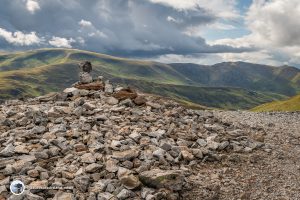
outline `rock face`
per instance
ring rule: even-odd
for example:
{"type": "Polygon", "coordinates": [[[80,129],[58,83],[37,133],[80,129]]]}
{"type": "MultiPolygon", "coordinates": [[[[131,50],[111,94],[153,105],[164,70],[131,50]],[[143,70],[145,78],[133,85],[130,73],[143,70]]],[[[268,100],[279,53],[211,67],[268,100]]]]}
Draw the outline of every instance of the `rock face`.
{"type": "Polygon", "coordinates": [[[50,96],[43,98],[38,97],[27,101],[13,100],[0,105],[0,199],[14,199],[8,191],[11,180],[21,177],[25,185],[57,187],[67,186],[72,189],[58,190],[33,190],[29,193],[24,193],[24,199],[140,199],[213,199],[267,199],[266,190],[288,195],[292,200],[298,198],[287,191],[297,191],[299,185],[290,182],[294,177],[286,178],[276,182],[275,176],[281,177],[285,174],[300,175],[296,165],[298,160],[293,160],[289,154],[287,160],[284,152],[299,152],[297,138],[291,138],[300,130],[298,122],[299,114],[285,120],[294,125],[287,126],[291,135],[282,134],[282,127],[275,129],[276,125],[286,123],[276,119],[264,126],[264,120],[270,120],[273,115],[266,114],[256,118],[258,114],[216,111],[200,111],[183,108],[173,101],[154,96],[142,94],[130,89],[116,88],[109,82],[104,83],[102,78],[89,84],[79,84],[78,87],[69,88],[58,94],[63,97],[59,100],[50,96]],[[279,173],[264,166],[279,166],[279,173]],[[272,143],[269,133],[274,133],[276,141],[272,143]],[[287,182],[287,189],[282,188],[282,182],[287,182]],[[274,130],[281,134],[275,136],[274,130]],[[249,198],[248,190],[252,191],[249,198]],[[276,145],[284,143],[283,147],[276,145]],[[255,174],[250,173],[254,170],[255,174]]]}

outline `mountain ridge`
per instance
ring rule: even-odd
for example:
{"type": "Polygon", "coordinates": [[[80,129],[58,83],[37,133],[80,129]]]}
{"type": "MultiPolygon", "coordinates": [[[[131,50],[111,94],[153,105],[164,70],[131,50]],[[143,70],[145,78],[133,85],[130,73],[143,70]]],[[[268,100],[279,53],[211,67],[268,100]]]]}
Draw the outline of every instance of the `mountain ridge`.
{"type": "Polygon", "coordinates": [[[164,86],[157,89],[155,94],[162,94],[171,97],[179,98],[209,107],[215,107],[225,109],[249,109],[264,103],[276,100],[282,100],[299,93],[300,89],[300,70],[296,68],[276,67],[264,65],[251,64],[243,62],[234,62],[220,63],[212,66],[195,64],[177,63],[166,64],[157,62],[115,57],[113,56],[75,49],[59,49],[47,49],[35,50],[24,52],[11,53],[0,55],[0,99],[12,98],[26,96],[37,96],[64,88],[77,80],[78,69],[77,64],[81,61],[86,60],[90,60],[94,66],[93,75],[96,76],[102,75],[110,79],[115,79],[117,83],[136,82],[136,85],[143,83],[143,88],[139,88],[146,92],[153,91],[150,84],[164,86]],[[228,106],[224,106],[221,100],[216,99],[217,103],[210,103],[207,99],[217,98],[218,91],[213,91],[217,87],[225,87],[235,92],[227,93],[228,106]],[[238,106],[234,106],[239,96],[245,95],[247,93],[254,95],[247,97],[238,106]],[[208,96],[204,101],[197,101],[192,96],[201,93],[208,96]],[[182,90],[183,87],[190,89],[188,93],[182,90]],[[254,101],[255,97],[260,100],[254,101]],[[259,94],[258,98],[254,94],[259,94]]]}

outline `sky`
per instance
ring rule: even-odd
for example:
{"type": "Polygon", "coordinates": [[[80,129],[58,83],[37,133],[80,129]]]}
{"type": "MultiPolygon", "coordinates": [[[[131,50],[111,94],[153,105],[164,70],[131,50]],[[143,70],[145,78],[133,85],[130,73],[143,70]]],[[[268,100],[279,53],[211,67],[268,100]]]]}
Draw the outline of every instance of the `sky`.
{"type": "Polygon", "coordinates": [[[202,64],[212,64],[223,62],[241,61],[278,66],[285,65],[300,66],[300,0],[294,0],[1,0],[0,15],[0,51],[19,51],[43,48],[75,48],[124,57],[152,60],[168,63],[181,62],[186,62],[202,64]]]}

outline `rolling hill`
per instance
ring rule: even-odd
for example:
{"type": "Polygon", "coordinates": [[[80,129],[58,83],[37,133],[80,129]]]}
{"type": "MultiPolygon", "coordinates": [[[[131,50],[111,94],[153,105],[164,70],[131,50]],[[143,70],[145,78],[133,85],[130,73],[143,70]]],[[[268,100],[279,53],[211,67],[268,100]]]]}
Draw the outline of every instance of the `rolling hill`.
{"type": "Polygon", "coordinates": [[[258,112],[276,111],[300,111],[300,95],[297,95],[287,100],[281,101],[276,101],[269,103],[264,104],[256,107],[250,110],[258,112]]]}
{"type": "Polygon", "coordinates": [[[249,109],[264,103],[284,99],[299,93],[300,89],[300,70],[296,68],[286,66],[278,68],[269,66],[241,62],[229,63],[222,63],[210,66],[184,63],[166,64],[148,61],[127,59],[86,51],[71,49],[42,49],[32,51],[12,53],[0,55],[0,99],[41,95],[49,92],[56,91],[69,86],[78,80],[78,69],[77,65],[80,61],[89,60],[92,62],[94,68],[93,73],[94,76],[102,75],[119,84],[130,84],[143,91],[166,96],[171,97],[184,102],[191,102],[206,106],[227,109],[249,109]]]}

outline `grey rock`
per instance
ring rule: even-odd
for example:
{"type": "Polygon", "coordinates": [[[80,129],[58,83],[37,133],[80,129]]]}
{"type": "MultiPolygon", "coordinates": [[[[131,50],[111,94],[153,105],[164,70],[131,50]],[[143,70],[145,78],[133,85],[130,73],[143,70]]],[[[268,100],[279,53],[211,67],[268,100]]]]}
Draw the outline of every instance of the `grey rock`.
{"type": "Polygon", "coordinates": [[[96,160],[92,153],[85,153],[85,154],[81,156],[81,162],[86,163],[94,163],[96,160]]]}
{"type": "Polygon", "coordinates": [[[86,172],[90,173],[94,173],[99,170],[104,166],[96,163],[91,163],[93,164],[88,165],[85,170],[86,172]]]}
{"type": "Polygon", "coordinates": [[[9,157],[7,156],[12,156],[14,153],[15,148],[13,144],[8,144],[2,151],[1,149],[0,155],[2,156],[9,157]]]}
{"type": "Polygon", "coordinates": [[[197,140],[197,142],[200,146],[201,147],[205,147],[207,144],[206,140],[200,138],[200,139],[197,140]]]}
{"type": "Polygon", "coordinates": [[[53,199],[54,200],[74,200],[76,199],[72,193],[65,192],[61,191],[58,191],[55,195],[53,199]]]}
{"type": "Polygon", "coordinates": [[[167,151],[171,150],[172,146],[171,144],[165,142],[163,143],[162,144],[160,147],[161,148],[166,151],[167,151]]]}
{"type": "Polygon", "coordinates": [[[81,176],[77,177],[73,180],[74,186],[75,184],[76,189],[82,192],[86,192],[90,184],[90,180],[89,176],[85,175],[86,176],[81,176]]]}
{"type": "Polygon", "coordinates": [[[93,82],[93,78],[92,77],[89,73],[85,72],[81,72],[79,78],[80,83],[85,84],[93,82]]]}
{"type": "Polygon", "coordinates": [[[61,132],[66,132],[67,129],[65,124],[58,124],[56,125],[55,125],[50,128],[50,132],[53,134],[61,132]]]}
{"type": "Polygon", "coordinates": [[[117,151],[113,152],[112,158],[116,159],[121,161],[130,160],[139,156],[139,151],[135,149],[129,149],[131,150],[127,150],[120,152],[121,151],[117,151]]]}
{"type": "Polygon", "coordinates": [[[113,97],[107,97],[106,99],[105,97],[105,102],[110,105],[115,105],[119,103],[118,99],[117,99],[113,97]]]}
{"type": "Polygon", "coordinates": [[[113,86],[110,84],[108,80],[105,82],[105,90],[104,91],[109,94],[113,93],[114,89],[113,91],[113,86]]]}
{"type": "Polygon", "coordinates": [[[97,197],[98,200],[116,200],[117,198],[112,194],[108,192],[102,192],[104,193],[99,193],[97,197]]]}
{"type": "Polygon", "coordinates": [[[133,197],[135,195],[132,191],[125,189],[121,190],[121,191],[117,196],[117,198],[121,200],[128,199],[131,197],[133,197]]]}
{"type": "Polygon", "coordinates": [[[119,178],[121,183],[123,184],[125,188],[132,190],[140,186],[141,183],[140,182],[138,177],[131,174],[122,176],[119,178]]]}
{"type": "Polygon", "coordinates": [[[119,105],[129,107],[133,107],[134,105],[134,104],[131,99],[126,99],[124,100],[119,102],[119,105]]]}

